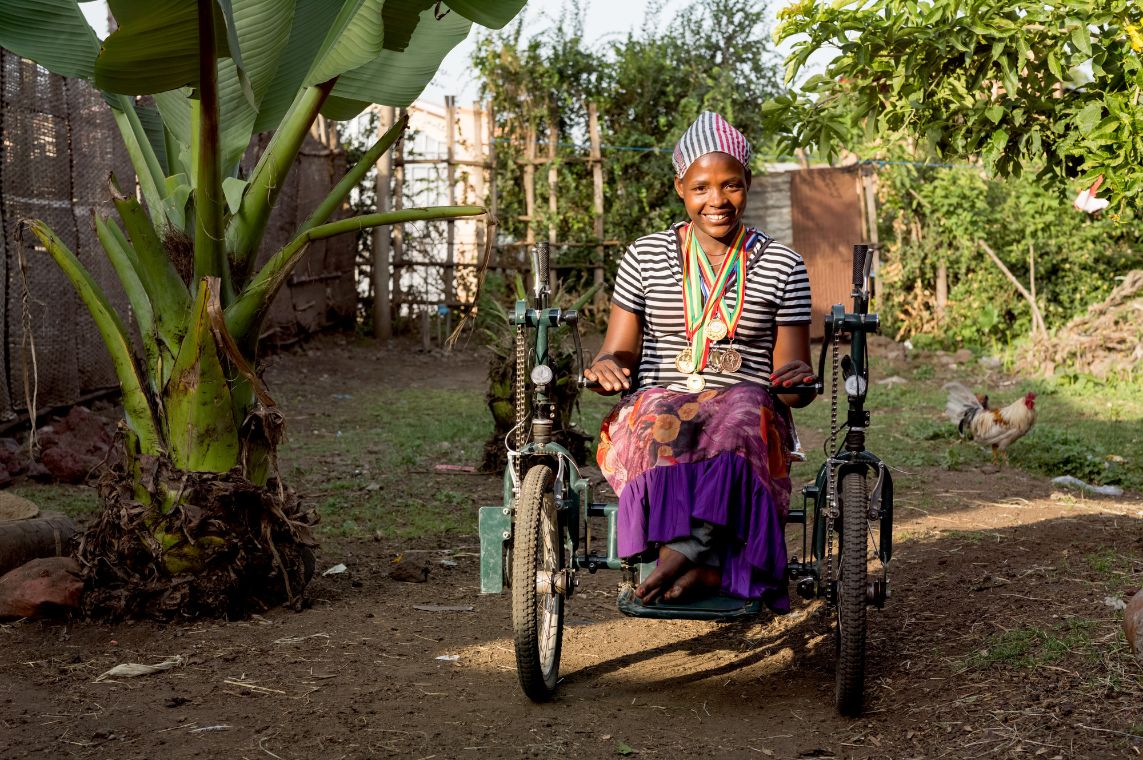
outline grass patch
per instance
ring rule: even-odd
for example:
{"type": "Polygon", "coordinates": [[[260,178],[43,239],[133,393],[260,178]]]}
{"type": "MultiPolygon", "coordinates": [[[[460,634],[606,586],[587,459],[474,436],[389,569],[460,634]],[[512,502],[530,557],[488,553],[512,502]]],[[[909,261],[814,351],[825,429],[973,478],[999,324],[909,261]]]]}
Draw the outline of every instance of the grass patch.
{"type": "MultiPolygon", "coordinates": [[[[1114,386],[1072,383],[1067,380],[1029,381],[1003,388],[992,387],[970,375],[954,377],[971,389],[989,392],[994,406],[1011,403],[1030,390],[1037,393],[1038,420],[1030,432],[1009,448],[1010,465],[1048,476],[1070,475],[1097,485],[1114,484],[1130,491],[1143,492],[1143,420],[1143,382],[1121,383],[1114,386]]],[[[991,452],[973,442],[960,440],[956,427],[943,415],[948,394],[940,387],[952,377],[926,363],[916,367],[908,384],[884,387],[874,381],[896,371],[883,360],[874,357],[871,366],[873,379],[866,405],[871,413],[867,447],[892,466],[903,468],[935,467],[952,470],[978,467],[991,463],[991,452]]],[[[799,430],[829,431],[829,396],[795,412],[799,430]]],[[[809,452],[814,468],[825,458],[819,451],[809,452]]],[[[844,419],[845,397],[839,398],[839,418],[844,419]]]]}
{"type": "Polygon", "coordinates": [[[323,427],[292,435],[279,454],[291,484],[315,502],[322,521],[318,530],[323,537],[349,538],[375,536],[401,538],[475,532],[477,513],[471,495],[438,484],[440,478],[470,477],[462,475],[439,476],[433,469],[435,464],[478,465],[491,421],[482,396],[476,392],[429,389],[387,389],[373,396],[358,395],[361,403],[323,421],[323,427]]]}
{"type": "Polygon", "coordinates": [[[1091,571],[1099,575],[1100,579],[1111,593],[1117,595],[1128,588],[1138,584],[1138,577],[1134,575],[1136,566],[1142,564],[1130,556],[1119,552],[1111,548],[1105,547],[1097,551],[1083,556],[1084,562],[1091,571]]]}
{"type": "Polygon", "coordinates": [[[9,489],[11,493],[30,500],[44,512],[60,512],[73,518],[97,515],[102,509],[102,502],[96,490],[87,486],[51,484],[22,483],[9,489]]]}
{"type": "Polygon", "coordinates": [[[1075,619],[1050,628],[1042,628],[1031,626],[1017,628],[989,638],[984,648],[967,657],[963,663],[964,669],[980,670],[992,667],[1004,667],[1014,669],[1031,669],[1058,662],[1070,655],[1078,656],[1091,664],[1100,660],[1097,643],[1092,639],[1097,627],[1096,621],[1075,619]]]}

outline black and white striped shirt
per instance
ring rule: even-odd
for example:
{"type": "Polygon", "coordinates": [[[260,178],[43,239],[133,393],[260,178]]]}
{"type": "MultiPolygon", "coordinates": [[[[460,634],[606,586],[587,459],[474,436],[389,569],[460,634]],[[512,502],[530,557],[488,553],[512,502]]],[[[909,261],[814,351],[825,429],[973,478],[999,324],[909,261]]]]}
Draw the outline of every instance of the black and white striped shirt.
{"type": "MultiPolygon", "coordinates": [[[[677,355],[688,346],[682,297],[682,256],[676,233],[685,223],[676,223],[671,229],[639,238],[628,249],[620,263],[612,299],[613,304],[640,316],[643,327],[643,342],[636,387],[666,386],[674,390],[686,390],[686,376],[677,370],[674,363],[677,355]]],[[[747,379],[768,386],[777,325],[804,325],[811,321],[810,285],[804,262],[799,254],[752,228],[747,228],[746,305],[735,334],[733,346],[742,356],[742,368],[736,373],[718,373],[708,367],[702,372],[708,388],[725,387],[747,379]]],[[[736,295],[733,275],[724,295],[729,310],[733,308],[736,295]]],[[[727,338],[718,345],[724,348],[732,343],[727,338]]]]}

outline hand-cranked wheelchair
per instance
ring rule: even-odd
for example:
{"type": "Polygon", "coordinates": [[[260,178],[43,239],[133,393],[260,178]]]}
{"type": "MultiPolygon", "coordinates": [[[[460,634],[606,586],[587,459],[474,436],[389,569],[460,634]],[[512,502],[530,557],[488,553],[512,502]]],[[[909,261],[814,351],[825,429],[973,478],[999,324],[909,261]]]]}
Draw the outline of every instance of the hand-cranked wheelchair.
{"type": "MultiPolygon", "coordinates": [[[[761,602],[718,595],[689,602],[640,603],[633,587],[650,574],[655,564],[617,557],[617,504],[595,502],[591,485],[567,450],[553,440],[554,407],[547,391],[557,382],[584,382],[583,378],[556,378],[549,355],[549,335],[563,326],[571,330],[577,357],[582,357],[577,312],[550,306],[548,247],[541,242],[532,250],[532,298],[517,301],[509,320],[515,328],[515,390],[516,424],[506,440],[509,456],[503,480],[503,504],[479,509],[481,593],[499,593],[510,587],[517,671],[524,693],[535,702],[551,699],[557,687],[566,601],[574,597],[580,571],[619,570],[623,574],[618,599],[619,611],[632,616],[665,619],[729,620],[758,615],[763,610],[761,602]],[[607,529],[604,535],[593,535],[593,520],[607,529]]],[[[887,465],[865,449],[865,431],[871,419],[864,405],[869,382],[867,335],[880,327],[877,315],[869,313],[868,273],[873,254],[868,245],[854,247],[852,313],[835,304],[825,318],[825,337],[818,360],[817,382],[781,392],[821,395],[826,361],[830,355],[830,422],[825,459],[814,481],[804,486],[801,508],[790,508],[787,523],[802,524],[801,551],[789,559],[786,576],[803,599],[824,598],[835,622],[836,708],[844,715],[859,715],[863,705],[867,606],[882,607],[889,594],[887,571],[892,552],[893,485],[887,465]],[[848,397],[848,413],[842,425],[838,423],[838,390],[848,397]],[[878,570],[869,572],[869,541],[873,542],[878,570]],[[848,337],[849,353],[841,355],[842,337],[848,337]]]]}

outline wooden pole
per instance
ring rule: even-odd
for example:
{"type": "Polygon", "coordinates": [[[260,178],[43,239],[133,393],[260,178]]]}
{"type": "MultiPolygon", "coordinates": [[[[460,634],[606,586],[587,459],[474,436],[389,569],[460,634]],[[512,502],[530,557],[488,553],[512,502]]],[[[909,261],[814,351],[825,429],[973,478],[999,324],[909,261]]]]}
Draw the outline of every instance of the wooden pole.
{"type": "MultiPolygon", "coordinates": [[[[391,226],[392,250],[392,295],[391,302],[394,313],[399,317],[402,303],[402,285],[401,281],[403,272],[402,263],[404,256],[404,236],[403,225],[398,224],[391,226]]],[[[395,211],[404,208],[404,182],[405,178],[404,155],[404,135],[396,141],[393,160],[393,191],[392,206],[395,211]]],[[[398,119],[404,113],[404,109],[399,109],[397,115],[398,119]]]]}
{"type": "MultiPolygon", "coordinates": [[[[392,319],[390,295],[391,280],[390,269],[390,255],[391,251],[390,230],[386,225],[372,229],[372,266],[374,299],[373,306],[374,338],[380,342],[389,340],[392,336],[392,319]]],[[[391,151],[386,151],[377,161],[377,174],[375,182],[376,211],[381,213],[391,210],[391,189],[392,169],[391,151]]],[[[394,108],[390,106],[381,106],[379,116],[379,134],[386,132],[394,122],[394,108]]]]}
{"type": "Polygon", "coordinates": [[[936,278],[936,308],[939,315],[943,317],[948,301],[948,272],[947,263],[943,260],[938,263],[936,278]]]}
{"type": "MultiPolygon", "coordinates": [[[[446,163],[447,201],[448,205],[452,206],[456,205],[455,187],[456,183],[455,168],[455,140],[456,118],[455,96],[449,95],[445,97],[446,111],[447,144],[446,163]]],[[[456,254],[455,249],[456,223],[453,218],[446,221],[446,265],[443,271],[445,303],[455,300],[455,268],[456,254]]]]}
{"type": "MultiPolygon", "coordinates": [[[[595,250],[595,258],[593,276],[593,284],[602,285],[604,278],[604,198],[602,156],[596,103],[588,103],[588,121],[593,183],[593,199],[594,233],[597,243],[595,250]]],[[[606,297],[601,286],[595,296],[595,305],[602,310],[606,304],[606,297]]]]}
{"type": "MultiPolygon", "coordinates": [[[[486,156],[484,138],[483,115],[482,105],[480,101],[473,101],[472,105],[473,127],[473,138],[472,143],[474,154],[477,160],[483,162],[486,156]]],[[[487,203],[485,192],[487,187],[483,168],[478,168],[473,175],[473,190],[478,203],[483,202],[487,203]]],[[[478,222],[475,235],[476,255],[473,259],[478,261],[485,248],[485,225],[478,222]]]]}
{"type": "MultiPolygon", "coordinates": [[[[488,124],[488,161],[491,168],[489,172],[489,210],[492,220],[498,220],[498,193],[497,170],[496,125],[494,106],[491,100],[487,104],[488,124]]],[[[499,262],[499,252],[497,248],[495,236],[497,227],[492,227],[493,238],[489,254],[493,262],[499,262]]]]}

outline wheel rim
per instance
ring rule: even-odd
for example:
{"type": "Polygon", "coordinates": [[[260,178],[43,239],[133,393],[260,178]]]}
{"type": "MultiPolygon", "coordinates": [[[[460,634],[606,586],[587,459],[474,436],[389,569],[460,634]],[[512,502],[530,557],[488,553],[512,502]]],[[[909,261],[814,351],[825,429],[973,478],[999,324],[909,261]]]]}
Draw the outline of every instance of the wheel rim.
{"type": "Polygon", "coordinates": [[[547,583],[537,583],[536,601],[539,624],[539,652],[542,669],[546,675],[553,670],[559,647],[559,623],[563,598],[557,590],[554,576],[561,570],[559,532],[559,527],[552,499],[546,496],[543,505],[538,535],[538,575],[547,576],[547,583]]]}

